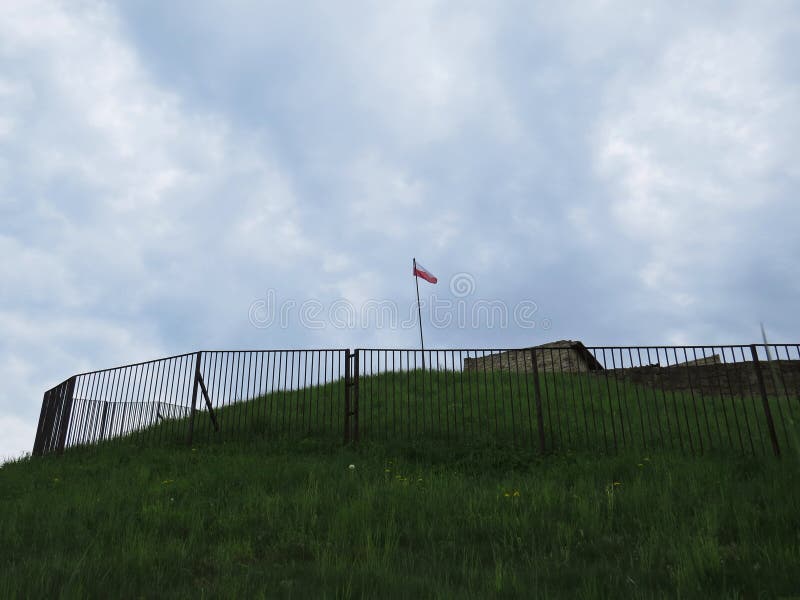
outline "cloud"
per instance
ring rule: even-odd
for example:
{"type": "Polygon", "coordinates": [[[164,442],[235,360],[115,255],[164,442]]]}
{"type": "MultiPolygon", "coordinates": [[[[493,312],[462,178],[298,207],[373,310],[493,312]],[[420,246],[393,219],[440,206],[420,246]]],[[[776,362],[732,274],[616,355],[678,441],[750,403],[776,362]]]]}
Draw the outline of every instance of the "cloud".
{"type": "Polygon", "coordinates": [[[283,269],[288,258],[310,255],[315,248],[303,232],[291,181],[274,158],[216,116],[186,110],[180,97],[154,83],[135,51],[121,38],[117,16],[103,4],[85,3],[67,7],[57,3],[5,4],[0,9],[0,143],[3,149],[0,173],[0,277],[0,365],[9,382],[0,393],[0,412],[35,419],[43,390],[78,369],[97,368],[185,349],[187,340],[171,334],[193,328],[192,340],[214,337],[213,321],[200,323],[203,314],[242,290],[235,264],[247,262],[249,269],[283,269]]]}
{"type": "Polygon", "coordinates": [[[33,441],[35,436],[36,428],[35,422],[29,420],[25,420],[12,416],[0,416],[0,431],[4,432],[0,440],[0,465],[7,461],[19,458],[30,452],[33,447],[33,441]]]}
{"type": "Polygon", "coordinates": [[[256,2],[36,2],[0,4],[0,322],[0,378],[15,383],[0,390],[0,413],[31,423],[45,388],[76,372],[207,347],[414,346],[417,330],[256,328],[248,322],[250,305],[273,289],[279,302],[317,300],[327,308],[343,297],[358,307],[370,301],[394,301],[405,316],[416,298],[409,266],[413,255],[440,277],[440,286],[422,288],[423,297],[450,298],[446,283],[454,273],[468,272],[477,284],[470,301],[536,302],[538,319],[551,319],[553,329],[447,328],[426,330],[427,346],[516,346],[570,336],[594,344],[753,341],[762,318],[776,337],[791,338],[797,326],[792,300],[800,290],[795,193],[798,181],[798,72],[795,63],[798,12],[791,3],[651,7],[632,2],[463,4],[418,0],[391,7],[360,2],[293,5],[256,2]]]}
{"type": "MultiPolygon", "coordinates": [[[[611,228],[630,244],[638,279],[647,301],[672,312],[724,312],[728,299],[718,291],[727,282],[741,281],[737,292],[758,299],[759,289],[750,289],[742,273],[759,266],[751,260],[769,262],[788,249],[782,242],[780,250],[763,246],[764,217],[782,212],[787,220],[783,224],[773,223],[773,235],[780,236],[799,222],[785,177],[796,177],[793,155],[798,151],[796,138],[786,133],[800,130],[795,108],[799,99],[797,85],[787,87],[776,68],[775,48],[759,34],[742,30],[724,32],[704,29],[692,31],[668,44],[648,75],[632,83],[627,77],[616,83],[606,96],[606,110],[595,131],[596,170],[611,188],[610,204],[594,208],[601,221],[607,212],[611,228]]],[[[691,338],[696,323],[688,321],[680,339],[691,338]]]]}

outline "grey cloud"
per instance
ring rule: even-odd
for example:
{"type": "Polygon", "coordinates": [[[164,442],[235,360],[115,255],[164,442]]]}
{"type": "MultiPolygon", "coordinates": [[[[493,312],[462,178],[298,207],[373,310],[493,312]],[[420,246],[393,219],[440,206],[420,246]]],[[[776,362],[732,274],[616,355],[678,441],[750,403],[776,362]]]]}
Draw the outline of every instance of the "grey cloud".
{"type": "Polygon", "coordinates": [[[409,258],[416,256],[443,281],[422,291],[448,297],[447,278],[468,271],[477,283],[474,301],[535,302],[551,329],[431,329],[432,346],[514,346],[568,336],[594,343],[742,342],[756,340],[758,319],[764,319],[776,337],[791,340],[798,326],[791,300],[797,297],[797,220],[792,191],[797,188],[797,70],[790,59],[799,13],[789,2],[764,5],[706,3],[654,8],[635,3],[405,3],[392,8],[362,3],[88,3],[70,9],[43,1],[37,8],[0,11],[0,216],[0,266],[1,353],[18,385],[11,394],[0,391],[0,411],[32,421],[42,388],[82,366],[89,368],[201,347],[415,345],[415,331],[253,328],[248,319],[250,305],[272,288],[284,299],[361,302],[387,299],[410,307],[414,297],[409,258]],[[18,323],[41,323],[28,331],[18,323]]]}

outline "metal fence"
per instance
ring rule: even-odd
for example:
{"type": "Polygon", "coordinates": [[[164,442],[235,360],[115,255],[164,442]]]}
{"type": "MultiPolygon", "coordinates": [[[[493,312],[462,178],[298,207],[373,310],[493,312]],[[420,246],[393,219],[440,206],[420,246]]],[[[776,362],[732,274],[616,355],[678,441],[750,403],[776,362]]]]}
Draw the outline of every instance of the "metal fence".
{"type": "Polygon", "coordinates": [[[748,454],[779,454],[788,447],[797,448],[800,411],[800,344],[654,347],[585,347],[576,341],[522,349],[448,349],[444,350],[348,349],[244,351],[204,351],[73,376],[45,393],[34,448],[35,456],[114,439],[194,443],[256,434],[275,437],[336,436],[349,443],[364,440],[404,440],[437,439],[462,443],[487,441],[525,447],[539,453],[568,449],[613,452],[626,448],[678,450],[696,455],[720,450],[748,454]]]}

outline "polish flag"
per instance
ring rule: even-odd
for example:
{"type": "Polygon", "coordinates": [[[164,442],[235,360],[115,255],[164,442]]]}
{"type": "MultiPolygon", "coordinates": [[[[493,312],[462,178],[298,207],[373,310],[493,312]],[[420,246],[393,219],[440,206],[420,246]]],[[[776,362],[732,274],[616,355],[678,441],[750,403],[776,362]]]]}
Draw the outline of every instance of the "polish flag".
{"type": "Polygon", "coordinates": [[[420,277],[433,284],[436,284],[438,280],[435,276],[415,261],[414,264],[414,276],[420,277]]]}

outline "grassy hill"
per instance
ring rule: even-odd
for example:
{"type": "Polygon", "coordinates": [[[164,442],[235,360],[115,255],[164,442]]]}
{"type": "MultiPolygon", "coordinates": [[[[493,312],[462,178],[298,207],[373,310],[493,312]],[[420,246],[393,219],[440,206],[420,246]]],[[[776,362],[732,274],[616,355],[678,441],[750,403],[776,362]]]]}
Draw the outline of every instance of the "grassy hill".
{"type": "Polygon", "coordinates": [[[401,381],[376,378],[359,386],[365,442],[356,447],[342,447],[340,429],[315,427],[327,410],[338,416],[339,383],[258,398],[220,410],[221,436],[215,442],[200,418],[195,447],[183,444],[185,423],[177,419],[117,442],[69,450],[64,455],[16,461],[0,467],[0,597],[422,597],[526,597],[715,596],[750,597],[800,594],[796,565],[800,563],[800,462],[797,456],[744,458],[731,451],[687,458],[678,447],[610,454],[585,450],[538,457],[530,448],[493,433],[494,424],[510,423],[524,396],[510,391],[466,405],[434,393],[423,407],[412,400],[421,396],[401,381]],[[446,415],[493,435],[450,439],[437,424],[446,415]],[[375,435],[393,409],[408,416],[397,435],[375,435]],[[414,414],[430,425],[427,431],[414,424],[414,414]],[[289,438],[276,432],[289,421],[289,438]]]}
{"type": "MultiPolygon", "coordinates": [[[[656,389],[611,376],[549,373],[540,377],[540,392],[546,449],[612,453],[615,449],[668,450],[690,453],[723,452],[747,454],[768,454],[772,452],[761,398],[748,389],[745,393],[705,394],[656,389]]],[[[410,441],[422,438],[457,443],[480,441],[539,449],[533,375],[528,373],[418,370],[362,376],[359,383],[359,429],[362,440],[381,441],[410,441]]],[[[344,382],[340,380],[316,386],[279,390],[245,399],[212,393],[216,401],[226,405],[215,411],[221,430],[215,433],[207,413],[199,412],[195,427],[196,439],[206,441],[236,439],[243,435],[282,435],[342,439],[344,426],[344,382]]],[[[784,395],[770,397],[779,444],[785,450],[799,447],[797,432],[787,425],[798,409],[795,398],[784,395]]],[[[174,419],[139,434],[135,438],[182,439],[188,430],[186,419],[174,419]]]]}

